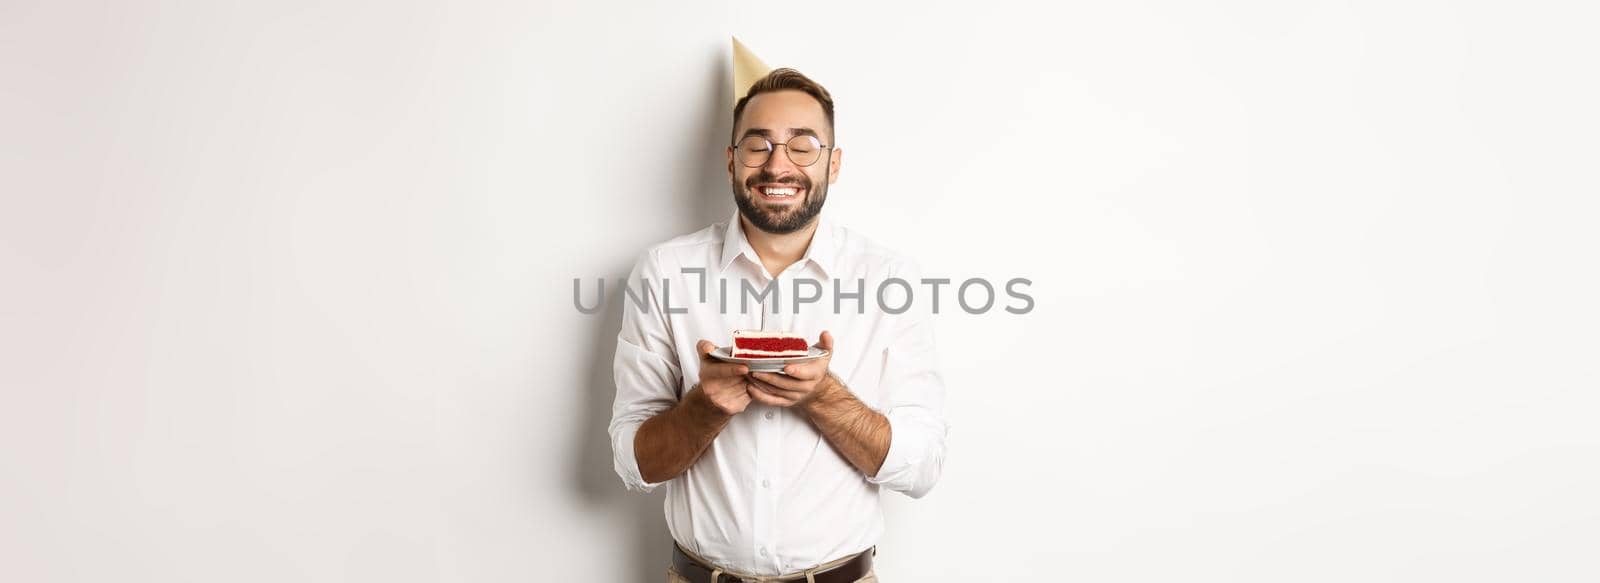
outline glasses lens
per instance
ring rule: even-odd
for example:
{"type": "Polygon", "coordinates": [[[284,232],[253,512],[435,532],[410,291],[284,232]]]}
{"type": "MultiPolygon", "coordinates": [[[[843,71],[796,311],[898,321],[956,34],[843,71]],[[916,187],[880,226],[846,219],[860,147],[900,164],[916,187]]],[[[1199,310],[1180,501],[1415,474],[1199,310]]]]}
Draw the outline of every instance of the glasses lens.
{"type": "Polygon", "coordinates": [[[821,146],[820,142],[815,136],[801,135],[793,138],[787,142],[788,155],[793,163],[800,166],[810,166],[820,158],[821,146]]]}
{"type": "Polygon", "coordinates": [[[749,136],[740,141],[736,148],[736,155],[741,163],[748,167],[758,167],[764,165],[767,161],[773,148],[772,144],[764,138],[757,136],[749,136]]]}

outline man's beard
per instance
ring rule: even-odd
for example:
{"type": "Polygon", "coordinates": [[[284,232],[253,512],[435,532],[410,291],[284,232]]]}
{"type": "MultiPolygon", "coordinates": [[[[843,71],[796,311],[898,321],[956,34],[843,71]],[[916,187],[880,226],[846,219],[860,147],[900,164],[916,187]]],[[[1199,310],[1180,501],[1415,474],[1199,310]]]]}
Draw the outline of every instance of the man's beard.
{"type": "Polygon", "coordinates": [[[773,234],[786,234],[795,232],[805,227],[820,213],[826,198],[826,183],[822,192],[813,190],[811,180],[803,175],[794,180],[782,181],[776,180],[770,175],[763,172],[750,177],[745,186],[734,185],[733,192],[736,204],[741,214],[755,226],[762,231],[773,234]],[[803,203],[781,215],[757,205],[754,199],[757,195],[750,192],[754,184],[773,183],[793,185],[804,190],[806,198],[803,203]]]}

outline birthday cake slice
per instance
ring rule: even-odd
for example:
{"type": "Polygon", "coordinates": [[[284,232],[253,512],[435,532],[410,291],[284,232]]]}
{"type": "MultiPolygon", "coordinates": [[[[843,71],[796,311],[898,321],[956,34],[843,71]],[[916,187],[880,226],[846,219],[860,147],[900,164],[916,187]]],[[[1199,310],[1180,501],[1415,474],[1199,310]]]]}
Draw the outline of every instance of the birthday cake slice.
{"type": "Polygon", "coordinates": [[[746,330],[735,330],[734,335],[734,344],[731,355],[736,358],[787,358],[805,356],[809,353],[809,343],[804,337],[790,332],[746,330]]]}

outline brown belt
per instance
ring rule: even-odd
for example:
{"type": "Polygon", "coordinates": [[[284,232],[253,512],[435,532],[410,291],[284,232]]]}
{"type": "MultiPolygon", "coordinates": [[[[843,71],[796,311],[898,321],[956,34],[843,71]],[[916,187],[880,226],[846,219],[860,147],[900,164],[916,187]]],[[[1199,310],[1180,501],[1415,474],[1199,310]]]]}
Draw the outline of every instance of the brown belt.
{"type": "MultiPolygon", "coordinates": [[[[852,583],[865,576],[872,571],[872,561],[876,549],[874,547],[858,554],[850,560],[827,570],[814,572],[811,581],[818,583],[852,583]]],[[[701,562],[686,554],[674,543],[672,563],[678,574],[692,583],[741,583],[748,580],[723,573],[714,582],[711,577],[716,568],[701,562]]],[[[803,575],[786,578],[771,577],[763,580],[778,582],[804,582],[808,579],[803,575]]]]}

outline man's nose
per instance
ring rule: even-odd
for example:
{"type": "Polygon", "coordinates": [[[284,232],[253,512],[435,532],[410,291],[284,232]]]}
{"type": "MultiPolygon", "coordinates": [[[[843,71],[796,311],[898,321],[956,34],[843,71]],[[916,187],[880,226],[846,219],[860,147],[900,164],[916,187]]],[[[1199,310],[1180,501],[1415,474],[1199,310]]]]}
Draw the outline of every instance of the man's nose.
{"type": "Polygon", "coordinates": [[[789,158],[789,153],[786,146],[775,145],[770,153],[767,162],[761,167],[769,173],[774,176],[782,175],[784,170],[793,170],[798,171],[798,169],[789,158]]]}

